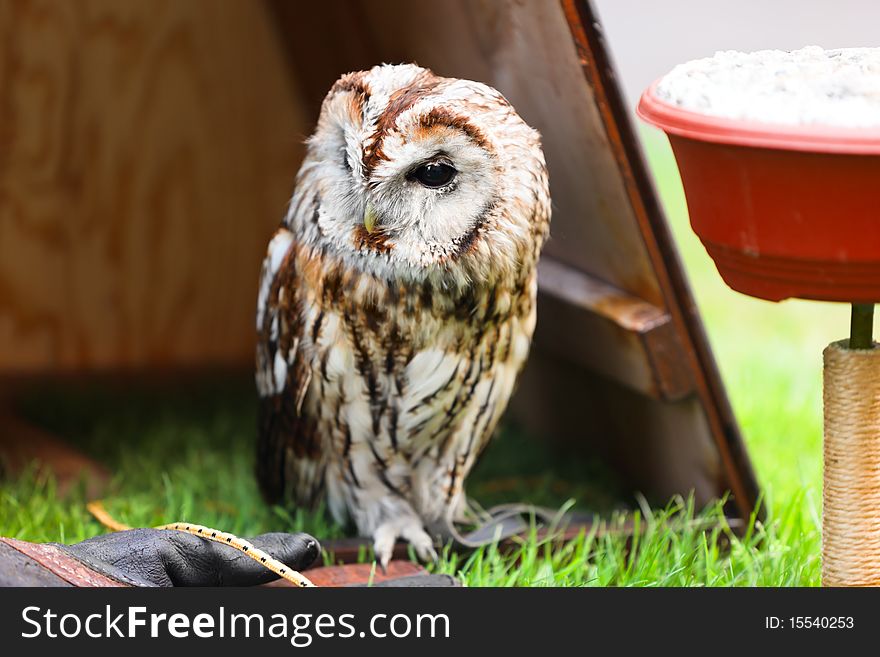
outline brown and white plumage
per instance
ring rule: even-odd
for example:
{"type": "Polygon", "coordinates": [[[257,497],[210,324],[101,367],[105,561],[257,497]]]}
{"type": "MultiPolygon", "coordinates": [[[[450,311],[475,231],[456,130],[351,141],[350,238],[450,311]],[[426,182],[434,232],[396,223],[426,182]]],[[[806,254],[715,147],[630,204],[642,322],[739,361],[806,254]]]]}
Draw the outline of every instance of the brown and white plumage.
{"type": "Polygon", "coordinates": [[[263,267],[258,303],[257,387],[260,395],[259,478],[268,498],[312,506],[324,499],[337,521],[353,520],[362,535],[372,536],[380,560],[387,561],[396,538],[409,540],[423,558],[433,555],[432,537],[444,537],[449,524],[462,517],[465,507],[463,481],[497,426],[525,360],[535,324],[536,263],[549,226],[550,202],[545,164],[537,133],[526,125],[500,93],[480,83],[438,77],[418,66],[383,66],[343,76],[329,92],[299,175],[288,215],[270,243],[263,267]]]}

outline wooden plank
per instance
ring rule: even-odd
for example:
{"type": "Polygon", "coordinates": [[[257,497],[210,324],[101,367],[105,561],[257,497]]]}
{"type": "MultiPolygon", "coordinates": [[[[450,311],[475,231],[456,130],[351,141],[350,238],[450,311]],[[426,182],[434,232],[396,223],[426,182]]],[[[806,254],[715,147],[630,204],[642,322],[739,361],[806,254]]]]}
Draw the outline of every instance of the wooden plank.
{"type": "MultiPolygon", "coordinates": [[[[588,0],[559,0],[575,45],[585,80],[593,91],[594,103],[602,115],[608,141],[620,179],[626,188],[630,207],[637,221],[660,291],[684,346],[684,352],[693,373],[698,398],[717,452],[718,466],[723,472],[732,500],[742,518],[748,518],[756,508],[760,492],[742,437],[727,396],[663,211],[656,193],[621,91],[596,13],[588,0]]],[[[764,510],[758,509],[760,518],[764,510]]]]}
{"type": "MultiPolygon", "coordinates": [[[[348,562],[342,565],[324,566],[313,567],[306,570],[305,574],[315,586],[324,587],[340,587],[373,584],[377,584],[397,579],[429,574],[424,567],[407,560],[396,559],[389,562],[385,570],[370,563],[358,563],[348,562]]],[[[296,586],[292,583],[283,579],[278,579],[261,586],[275,588],[291,588],[296,586]]]]}
{"type": "Polygon", "coordinates": [[[577,364],[654,398],[672,400],[680,399],[694,391],[692,378],[681,351],[681,345],[667,312],[602,281],[561,263],[550,257],[545,257],[539,267],[539,320],[535,340],[536,349],[577,364]]]}
{"type": "Polygon", "coordinates": [[[263,4],[249,2],[141,2],[137,0],[62,1],[0,2],[0,217],[0,369],[31,371],[252,362],[257,277],[269,236],[282,217],[302,152],[301,139],[310,130],[290,85],[285,62],[263,4]]]}
{"type": "Polygon", "coordinates": [[[531,356],[510,406],[509,415],[525,432],[562,453],[578,454],[607,464],[625,490],[642,492],[650,501],[663,505],[673,496],[693,494],[698,508],[709,503],[729,487],[699,398],[689,395],[677,401],[659,401],[590,371],[573,362],[537,350],[531,356]]]}

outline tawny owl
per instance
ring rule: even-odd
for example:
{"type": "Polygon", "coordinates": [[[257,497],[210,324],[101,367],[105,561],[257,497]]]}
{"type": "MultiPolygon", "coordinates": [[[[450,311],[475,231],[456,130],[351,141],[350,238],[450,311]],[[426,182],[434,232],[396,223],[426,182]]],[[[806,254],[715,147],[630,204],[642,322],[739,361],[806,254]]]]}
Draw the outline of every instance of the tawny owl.
{"type": "Polygon", "coordinates": [[[398,537],[410,542],[422,558],[433,557],[433,539],[448,537],[447,528],[465,516],[464,480],[498,424],[527,355],[536,320],[536,263],[549,228],[550,204],[547,173],[538,133],[527,125],[499,92],[481,83],[440,77],[415,65],[386,65],[343,76],[328,93],[299,174],[286,218],[270,242],[262,272],[257,311],[257,383],[260,399],[258,474],[266,497],[311,507],[323,500],[338,522],[353,521],[361,535],[372,537],[377,556],[384,565],[398,537]]]}

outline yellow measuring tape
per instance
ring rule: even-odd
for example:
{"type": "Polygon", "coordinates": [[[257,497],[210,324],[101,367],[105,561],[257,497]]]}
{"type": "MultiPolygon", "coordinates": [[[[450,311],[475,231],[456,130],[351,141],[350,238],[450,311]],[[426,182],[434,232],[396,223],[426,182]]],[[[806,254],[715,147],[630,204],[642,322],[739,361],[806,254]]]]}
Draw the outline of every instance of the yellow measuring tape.
{"type": "MultiPolygon", "coordinates": [[[[182,531],[196,536],[232,547],[242,552],[274,573],[298,587],[316,587],[313,583],[303,575],[287,566],[267,553],[254,546],[249,542],[232,534],[192,523],[177,522],[156,527],[153,529],[182,531]]],[[[125,531],[133,528],[119,522],[111,516],[101,501],[97,500],[87,503],[87,509],[101,524],[114,531],[125,531]]]]}

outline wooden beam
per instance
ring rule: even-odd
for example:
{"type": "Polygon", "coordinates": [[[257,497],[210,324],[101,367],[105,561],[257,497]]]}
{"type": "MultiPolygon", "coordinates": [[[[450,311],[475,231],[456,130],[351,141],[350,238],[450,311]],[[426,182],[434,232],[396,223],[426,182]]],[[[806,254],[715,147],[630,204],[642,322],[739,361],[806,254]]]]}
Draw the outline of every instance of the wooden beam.
{"type": "MultiPolygon", "coordinates": [[[[748,518],[757,507],[759,496],[758,484],[686,278],[686,274],[678,259],[674,241],[654,187],[632,123],[631,113],[624,100],[600,23],[590,0],[559,0],[574,42],[585,79],[592,90],[595,106],[600,109],[607,139],[615,158],[619,174],[626,187],[631,210],[636,218],[661,294],[661,302],[670,310],[674,326],[684,347],[683,353],[693,373],[697,396],[705,413],[710,433],[715,442],[729,490],[742,518],[748,518]]],[[[758,509],[759,519],[764,511],[758,509]]]]}
{"type": "Polygon", "coordinates": [[[536,349],[570,361],[656,399],[673,400],[681,399],[693,391],[693,381],[682,352],[682,347],[669,315],[665,310],[552,258],[544,257],[539,267],[539,319],[535,342],[536,349]]]}

